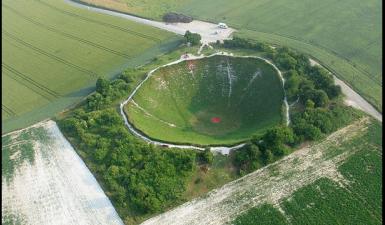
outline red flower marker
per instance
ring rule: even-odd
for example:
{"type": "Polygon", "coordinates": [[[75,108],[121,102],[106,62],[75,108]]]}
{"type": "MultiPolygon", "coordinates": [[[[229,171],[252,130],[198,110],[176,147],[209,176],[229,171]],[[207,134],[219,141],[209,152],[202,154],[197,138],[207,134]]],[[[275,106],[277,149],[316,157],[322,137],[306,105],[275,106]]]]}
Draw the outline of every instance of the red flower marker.
{"type": "Polygon", "coordinates": [[[211,117],[211,122],[213,123],[217,123],[221,122],[221,118],[217,117],[213,117],[212,119],[211,117]]]}

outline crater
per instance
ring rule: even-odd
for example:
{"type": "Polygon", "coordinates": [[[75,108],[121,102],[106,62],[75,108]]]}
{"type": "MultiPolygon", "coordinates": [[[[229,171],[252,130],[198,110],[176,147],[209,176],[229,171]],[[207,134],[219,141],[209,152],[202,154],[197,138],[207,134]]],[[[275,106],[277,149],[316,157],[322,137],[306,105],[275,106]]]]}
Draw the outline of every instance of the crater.
{"type": "Polygon", "coordinates": [[[210,57],[192,60],[186,60],[179,63],[159,68],[153,72],[148,79],[144,82],[126,105],[124,109],[130,124],[138,131],[153,140],[176,144],[190,144],[200,146],[234,145],[249,140],[252,136],[263,132],[267,129],[282,122],[282,111],[284,96],[282,82],[276,69],[264,59],[215,55],[210,57]]]}

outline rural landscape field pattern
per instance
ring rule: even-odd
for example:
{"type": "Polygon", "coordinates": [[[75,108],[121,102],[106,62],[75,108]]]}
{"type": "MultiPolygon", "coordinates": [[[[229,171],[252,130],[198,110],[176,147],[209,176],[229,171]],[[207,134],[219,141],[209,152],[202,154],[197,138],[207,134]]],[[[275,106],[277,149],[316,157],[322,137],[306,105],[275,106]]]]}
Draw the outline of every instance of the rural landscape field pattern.
{"type": "Polygon", "coordinates": [[[61,1],[52,1],[41,0],[37,1],[2,1],[2,82],[2,133],[29,125],[63,110],[67,107],[79,101],[92,91],[95,82],[98,77],[111,78],[126,68],[140,65],[149,60],[155,55],[174,47],[180,38],[164,31],[125,20],[72,7],[61,1]]]}
{"type": "Polygon", "coordinates": [[[382,1],[378,0],[361,1],[357,0],[345,1],[333,0],[317,1],[299,0],[295,1],[243,0],[234,1],[230,0],[179,0],[148,0],[144,1],[126,0],[81,0],[81,1],[161,21],[163,13],[174,11],[192,16],[196,19],[218,23],[224,22],[238,30],[235,35],[272,44],[290,47],[309,55],[319,61],[341,79],[345,81],[380,111],[382,103],[382,76],[381,9],[382,1]]]}

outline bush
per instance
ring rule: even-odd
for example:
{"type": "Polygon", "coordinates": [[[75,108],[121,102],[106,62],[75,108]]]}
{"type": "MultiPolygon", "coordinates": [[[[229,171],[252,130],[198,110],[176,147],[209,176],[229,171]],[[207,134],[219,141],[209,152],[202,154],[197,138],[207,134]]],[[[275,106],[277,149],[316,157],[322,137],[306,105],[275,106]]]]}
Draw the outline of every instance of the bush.
{"type": "Polygon", "coordinates": [[[106,96],[108,93],[110,89],[110,82],[107,80],[103,78],[98,78],[96,84],[96,92],[100,93],[101,95],[106,96]]]}
{"type": "Polygon", "coordinates": [[[200,44],[201,36],[197,33],[191,33],[191,32],[187,30],[184,36],[185,38],[186,43],[190,43],[192,45],[196,45],[200,44]]]}
{"type": "Polygon", "coordinates": [[[239,149],[235,151],[234,152],[233,162],[238,168],[241,175],[255,170],[259,168],[260,168],[261,165],[260,165],[259,161],[261,157],[261,151],[260,151],[258,146],[250,142],[249,142],[239,149]]]}
{"type": "Polygon", "coordinates": [[[205,148],[205,150],[199,153],[198,158],[199,161],[206,164],[212,164],[212,163],[214,159],[213,153],[210,150],[210,148],[205,148]]]}

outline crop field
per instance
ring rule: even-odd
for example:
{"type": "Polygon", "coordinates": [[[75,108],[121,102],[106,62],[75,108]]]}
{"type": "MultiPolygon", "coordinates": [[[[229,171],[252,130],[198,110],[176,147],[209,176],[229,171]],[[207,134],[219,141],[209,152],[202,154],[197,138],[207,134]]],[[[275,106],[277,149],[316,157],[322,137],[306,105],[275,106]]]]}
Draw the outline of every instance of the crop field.
{"type": "Polygon", "coordinates": [[[314,1],[301,0],[293,2],[282,0],[277,1],[259,0],[242,0],[238,1],[224,0],[207,1],[203,0],[184,0],[167,4],[163,1],[148,0],[139,2],[134,0],[82,0],[107,7],[159,20],[165,12],[174,11],[186,14],[198,19],[214,22],[224,22],[239,30],[238,35],[248,38],[267,42],[272,44],[285,45],[310,55],[326,66],[341,79],[347,82],[358,92],[374,105],[377,109],[381,111],[382,99],[382,56],[381,9],[382,1],[377,0],[361,1],[357,0],[343,1],[334,0],[320,1],[314,1]]]}
{"type": "Polygon", "coordinates": [[[109,200],[94,177],[84,163],[61,133],[55,122],[51,121],[45,121],[23,130],[2,136],[2,224],[10,225],[17,224],[25,224],[38,225],[45,224],[49,225],[54,224],[104,224],[123,225],[122,221],[109,200]]]}
{"type": "Polygon", "coordinates": [[[140,88],[126,107],[128,118],[135,127],[149,136],[155,139],[175,143],[190,143],[202,145],[213,144],[232,144],[249,139],[253,135],[282,122],[281,111],[284,97],[282,84],[277,72],[272,66],[260,59],[231,57],[225,56],[213,56],[208,58],[184,61],[177,64],[159,68],[152,75],[140,88]]]}
{"type": "Polygon", "coordinates": [[[145,221],[143,224],[168,224],[172,223],[185,224],[273,224],[381,224],[382,220],[382,180],[382,157],[381,124],[364,116],[350,125],[339,130],[319,142],[303,148],[276,162],[229,183],[208,193],[204,196],[188,202],[165,213],[145,221]]]}
{"type": "Polygon", "coordinates": [[[356,153],[351,156],[338,168],[340,172],[345,179],[345,183],[336,183],[328,179],[323,178],[312,184],[298,190],[291,196],[280,203],[280,211],[271,205],[264,205],[250,210],[246,213],[238,217],[233,223],[237,225],[258,224],[353,224],[382,224],[382,159],[381,126],[377,124],[371,124],[368,128],[367,132],[363,137],[353,139],[332,151],[352,151],[352,146],[354,146],[356,153]],[[274,223],[269,223],[266,221],[274,221],[274,223]]]}
{"type": "Polygon", "coordinates": [[[143,16],[141,17],[149,18],[157,20],[161,20],[165,12],[169,12],[174,10],[182,6],[187,2],[191,0],[144,0],[140,1],[130,0],[75,0],[75,1],[87,3],[88,4],[115,10],[117,11],[143,16]]]}
{"type": "Polygon", "coordinates": [[[168,32],[110,16],[96,13],[87,10],[75,8],[62,1],[14,1],[4,0],[2,4],[2,110],[2,133],[29,125],[39,120],[49,117],[80,100],[92,91],[97,77],[104,77],[111,78],[126,68],[141,65],[156,56],[175,47],[179,43],[180,38],[168,32]]]}

